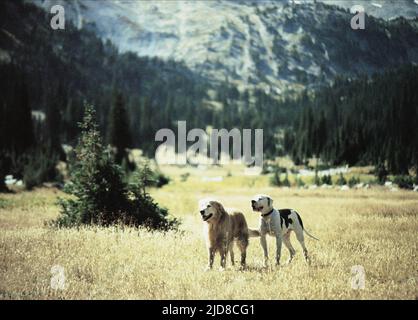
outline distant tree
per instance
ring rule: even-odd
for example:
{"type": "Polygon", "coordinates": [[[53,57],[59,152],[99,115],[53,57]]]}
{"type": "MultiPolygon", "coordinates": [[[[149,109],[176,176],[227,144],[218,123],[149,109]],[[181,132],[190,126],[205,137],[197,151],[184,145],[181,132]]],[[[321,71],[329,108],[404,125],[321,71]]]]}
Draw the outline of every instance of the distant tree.
{"type": "MultiPolygon", "coordinates": [[[[140,136],[142,140],[141,142],[141,146],[144,152],[147,156],[151,156],[155,150],[153,149],[155,132],[154,127],[154,123],[159,120],[155,120],[156,115],[153,110],[150,99],[147,97],[143,97],[141,102],[140,125],[140,136]]],[[[183,104],[180,106],[184,106],[183,104]]]]}
{"type": "MultiPolygon", "coordinates": [[[[376,166],[381,162],[387,163],[387,169],[391,174],[408,175],[409,171],[417,166],[418,142],[418,96],[415,91],[418,84],[418,67],[411,65],[406,65],[400,68],[371,76],[361,76],[355,80],[337,77],[331,86],[318,90],[311,98],[303,98],[303,93],[294,100],[301,104],[303,110],[293,126],[294,143],[291,152],[294,163],[304,161],[314,155],[329,163],[336,165],[344,164],[355,165],[372,164],[376,166]]],[[[286,132],[287,139],[291,136],[286,132]]]]}
{"type": "Polygon", "coordinates": [[[8,120],[12,130],[7,133],[11,136],[12,143],[12,147],[16,152],[21,153],[32,147],[35,143],[34,131],[32,119],[31,109],[29,104],[29,100],[26,82],[23,77],[19,77],[15,84],[13,95],[13,98],[10,110],[11,115],[8,120]]]}
{"type": "Polygon", "coordinates": [[[339,176],[339,177],[336,182],[337,185],[342,186],[347,184],[347,181],[341,172],[339,176]]]}
{"type": "Polygon", "coordinates": [[[323,184],[332,185],[332,179],[331,175],[323,175],[321,178],[322,185],[323,184]]]}
{"type": "Polygon", "coordinates": [[[7,163],[6,165],[7,158],[5,156],[5,150],[1,150],[0,148],[0,193],[8,191],[8,190],[5,184],[5,177],[7,173],[6,170],[7,163]]]}
{"type": "Polygon", "coordinates": [[[280,176],[281,172],[279,168],[276,168],[273,175],[270,179],[270,184],[273,186],[278,186],[276,187],[282,186],[282,181],[281,183],[280,176]]]}
{"type": "Polygon", "coordinates": [[[288,172],[286,171],[285,177],[283,181],[282,185],[286,187],[290,187],[290,182],[288,176],[288,172]]]}
{"type": "Polygon", "coordinates": [[[116,148],[116,155],[115,157],[116,163],[121,164],[123,159],[127,156],[126,152],[126,148],[132,147],[132,139],[131,135],[130,128],[127,116],[127,112],[125,108],[125,104],[123,96],[120,92],[115,91],[113,104],[110,111],[108,122],[108,143],[116,148]]]}
{"type": "Polygon", "coordinates": [[[315,170],[315,174],[313,179],[312,182],[315,185],[319,185],[321,184],[321,180],[318,174],[318,170],[316,168],[315,170]]]}
{"type": "Polygon", "coordinates": [[[61,177],[55,168],[58,160],[58,155],[55,151],[51,150],[49,146],[39,146],[32,150],[24,156],[23,181],[27,190],[30,190],[37,186],[42,185],[42,183],[49,181],[61,182],[61,177]]]}
{"type": "Polygon", "coordinates": [[[380,162],[376,168],[375,171],[375,173],[377,177],[378,181],[380,184],[384,184],[386,182],[388,174],[388,171],[387,171],[384,163],[382,162],[380,162]]]}
{"type": "Polygon", "coordinates": [[[353,187],[358,184],[360,183],[360,178],[353,176],[348,180],[348,185],[351,187],[353,187]]]}
{"type": "Polygon", "coordinates": [[[57,154],[63,157],[63,153],[61,145],[61,111],[66,105],[66,98],[64,94],[62,87],[52,94],[47,98],[46,116],[45,123],[45,143],[52,152],[57,154]]]}

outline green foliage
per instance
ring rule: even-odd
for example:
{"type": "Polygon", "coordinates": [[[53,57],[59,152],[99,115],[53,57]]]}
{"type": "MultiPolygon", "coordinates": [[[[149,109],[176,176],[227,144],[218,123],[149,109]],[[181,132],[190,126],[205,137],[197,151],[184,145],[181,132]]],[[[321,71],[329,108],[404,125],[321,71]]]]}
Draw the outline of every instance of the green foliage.
{"type": "Polygon", "coordinates": [[[3,187],[0,186],[0,191],[8,191],[4,184],[4,176],[9,174],[18,179],[23,179],[26,189],[30,190],[37,186],[41,185],[45,182],[62,182],[62,177],[55,168],[59,159],[59,155],[46,146],[39,146],[30,149],[23,153],[19,153],[12,151],[2,151],[0,157],[0,178],[3,183],[3,187]]]}
{"type": "Polygon", "coordinates": [[[414,177],[407,175],[398,175],[394,177],[393,182],[399,186],[399,188],[406,189],[413,189],[413,186],[415,181],[414,177]]]}
{"type": "Polygon", "coordinates": [[[378,183],[382,185],[386,182],[388,174],[388,171],[387,171],[384,163],[380,162],[375,169],[375,174],[377,177],[378,183]]]}
{"type": "Polygon", "coordinates": [[[276,168],[274,172],[272,177],[270,179],[270,185],[278,187],[282,186],[282,183],[280,179],[280,174],[281,174],[280,170],[276,168]]]}
{"type": "Polygon", "coordinates": [[[43,149],[39,149],[27,155],[26,163],[23,170],[23,181],[27,190],[30,190],[37,186],[41,185],[43,182],[52,181],[62,181],[62,179],[55,168],[58,161],[58,154],[53,152],[49,149],[45,150],[43,149]]]}
{"type": "Polygon", "coordinates": [[[286,187],[290,187],[290,185],[291,185],[289,180],[288,178],[288,174],[286,171],[285,177],[282,183],[282,185],[286,187]]]}
{"type": "Polygon", "coordinates": [[[123,182],[123,176],[121,168],[115,164],[109,151],[104,148],[95,118],[95,111],[92,106],[86,105],[84,120],[80,127],[82,131],[79,143],[75,149],[76,159],[72,167],[71,180],[66,186],[65,190],[74,197],[67,199],[60,199],[61,215],[54,223],[58,226],[74,226],[84,224],[96,224],[105,226],[117,223],[127,224],[136,226],[141,225],[165,230],[177,228],[179,221],[169,218],[167,210],[159,207],[144,189],[150,172],[145,168],[139,171],[136,182],[129,185],[123,182]]]}
{"type": "Polygon", "coordinates": [[[305,185],[304,181],[299,177],[295,176],[295,183],[297,187],[304,187],[305,185]]]}
{"type": "Polygon", "coordinates": [[[190,174],[191,173],[187,172],[180,175],[180,181],[182,182],[186,182],[190,176],[190,174]]]}
{"type": "Polygon", "coordinates": [[[130,131],[129,124],[127,117],[127,112],[125,108],[125,104],[123,96],[120,92],[114,91],[114,101],[111,108],[109,115],[108,124],[108,143],[116,148],[116,152],[115,159],[117,164],[121,164],[123,159],[127,158],[126,149],[132,147],[132,139],[130,131]]]}
{"type": "Polygon", "coordinates": [[[130,161],[128,157],[126,156],[124,156],[121,163],[121,167],[123,172],[125,176],[125,177],[129,177],[130,173],[134,171],[136,168],[137,167],[135,162],[134,161],[130,161]]]}
{"type": "Polygon", "coordinates": [[[143,175],[139,174],[137,181],[137,183],[131,183],[128,188],[130,199],[130,215],[131,217],[129,223],[137,225],[143,225],[149,228],[153,229],[168,230],[172,229],[177,230],[180,224],[179,219],[168,217],[168,210],[159,206],[145,190],[142,178],[143,175]]]}
{"type": "Polygon", "coordinates": [[[31,107],[30,107],[28,82],[27,77],[21,68],[11,64],[6,64],[0,63],[0,90],[1,94],[0,101],[0,150],[3,152],[14,152],[19,156],[35,146],[34,130],[31,113],[31,107]]]}
{"type": "Polygon", "coordinates": [[[289,187],[292,185],[291,184],[288,177],[288,173],[286,169],[278,166],[277,165],[274,169],[274,171],[273,175],[270,179],[270,185],[273,186],[281,187],[282,186],[289,187]],[[285,177],[282,182],[280,177],[282,172],[286,173],[285,174],[285,177]]]}
{"type": "MultiPolygon", "coordinates": [[[[302,162],[314,156],[318,157],[326,163],[337,165],[345,164],[352,165],[372,164],[381,166],[386,162],[388,171],[393,174],[407,175],[409,170],[417,166],[418,152],[418,129],[418,97],[415,93],[418,86],[418,67],[413,65],[405,65],[400,68],[376,75],[359,77],[357,80],[337,78],[333,85],[319,90],[312,96],[301,95],[296,99],[303,109],[292,130],[288,129],[286,133],[285,151],[291,154],[295,162],[302,162]]],[[[379,181],[383,181],[385,174],[382,166],[380,173],[379,181]]]]}
{"type": "Polygon", "coordinates": [[[340,173],[339,177],[336,182],[336,185],[342,186],[347,184],[347,181],[342,173],[340,173]]]}
{"type": "Polygon", "coordinates": [[[138,168],[136,172],[136,177],[141,181],[140,183],[145,187],[155,187],[159,188],[169,183],[170,182],[170,178],[162,173],[158,168],[154,170],[151,167],[148,160],[145,160],[138,164],[138,168]]]}
{"type": "Polygon", "coordinates": [[[6,185],[5,184],[5,177],[7,174],[6,168],[7,162],[7,160],[4,152],[0,150],[0,193],[4,192],[8,192],[8,189],[6,185]]]}
{"type": "Polygon", "coordinates": [[[354,187],[356,185],[360,183],[360,178],[353,176],[348,180],[348,183],[349,187],[354,187]]]}
{"type": "Polygon", "coordinates": [[[323,175],[321,178],[321,184],[333,185],[332,184],[332,179],[331,175],[323,175]]]}
{"type": "Polygon", "coordinates": [[[312,181],[313,184],[318,186],[319,185],[321,184],[321,180],[319,176],[318,177],[318,172],[319,171],[315,170],[315,175],[312,181]]]}
{"type": "Polygon", "coordinates": [[[155,172],[154,174],[155,186],[158,188],[160,188],[165,185],[169,183],[170,182],[170,178],[162,173],[163,172],[155,172]]]}

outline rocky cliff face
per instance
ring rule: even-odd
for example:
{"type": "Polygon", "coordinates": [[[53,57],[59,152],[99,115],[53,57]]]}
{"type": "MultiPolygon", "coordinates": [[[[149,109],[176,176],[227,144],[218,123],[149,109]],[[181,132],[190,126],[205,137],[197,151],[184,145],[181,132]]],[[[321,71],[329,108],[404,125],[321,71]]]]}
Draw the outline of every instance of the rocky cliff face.
{"type": "MultiPolygon", "coordinates": [[[[418,62],[418,34],[415,20],[397,19],[391,21],[372,17],[366,17],[366,30],[351,30],[350,23],[352,16],[347,9],[311,1],[242,2],[224,1],[101,1],[80,0],[71,2],[60,1],[65,6],[67,16],[80,28],[92,29],[105,39],[109,39],[117,45],[121,51],[133,51],[142,56],[152,56],[183,61],[195,72],[215,82],[227,81],[243,88],[260,88],[278,95],[286,91],[306,87],[313,87],[332,80],[337,75],[355,75],[378,71],[407,62],[418,62]]],[[[394,10],[387,1],[356,1],[375,15],[388,19],[394,16],[394,10]]],[[[417,13],[418,6],[412,1],[396,2],[401,14],[410,17],[417,13]]],[[[32,0],[37,4],[47,9],[58,1],[44,0],[32,0]]],[[[339,4],[349,8],[352,1],[338,1],[339,4]]],[[[337,1],[324,1],[333,4],[337,1]]]]}

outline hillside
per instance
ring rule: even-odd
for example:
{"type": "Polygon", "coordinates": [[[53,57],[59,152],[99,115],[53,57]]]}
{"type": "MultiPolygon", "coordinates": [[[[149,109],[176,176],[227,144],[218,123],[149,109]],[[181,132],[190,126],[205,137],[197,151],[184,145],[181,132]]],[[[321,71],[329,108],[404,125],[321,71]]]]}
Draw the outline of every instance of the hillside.
{"type": "MultiPolygon", "coordinates": [[[[0,73],[1,77],[0,88],[5,93],[0,101],[5,108],[0,111],[5,115],[13,114],[18,108],[15,96],[22,93],[17,91],[16,86],[23,87],[19,82],[24,82],[25,86],[22,90],[27,91],[29,108],[33,111],[45,112],[52,106],[58,110],[57,118],[60,123],[53,126],[59,131],[60,142],[74,145],[78,132],[77,124],[80,120],[84,100],[96,106],[102,132],[106,133],[110,107],[113,102],[113,92],[118,89],[123,93],[128,111],[133,140],[133,146],[142,148],[149,156],[153,156],[156,146],[154,140],[155,132],[164,127],[177,129],[177,120],[187,120],[187,128],[205,128],[209,125],[219,128],[265,128],[264,134],[267,154],[274,154],[275,142],[273,138],[275,127],[291,122],[295,117],[299,109],[289,101],[279,101],[262,91],[249,92],[245,91],[239,92],[232,82],[225,82],[218,85],[210,82],[187,67],[184,63],[147,57],[139,57],[133,52],[122,52],[109,41],[102,40],[92,31],[77,28],[68,20],[65,31],[53,31],[49,25],[50,14],[32,4],[21,1],[2,1],[0,5],[0,49],[1,56],[0,73]]],[[[10,121],[2,129],[18,127],[20,123],[18,118],[14,122],[10,121]]],[[[12,148],[8,143],[14,139],[6,139],[6,149],[12,148]]],[[[19,135],[19,132],[8,131],[9,135],[19,135]]],[[[51,135],[47,133],[41,133],[47,140],[51,135]]]]}
{"type": "MultiPolygon", "coordinates": [[[[112,92],[116,89],[122,91],[125,96],[135,137],[136,145],[140,145],[142,139],[153,140],[153,133],[144,126],[153,126],[169,125],[170,118],[163,121],[169,102],[180,106],[198,104],[205,98],[210,86],[181,63],[137,56],[132,53],[122,53],[109,41],[103,41],[90,31],[78,29],[68,22],[65,32],[53,31],[49,25],[50,15],[32,4],[26,4],[21,1],[0,1],[0,70],[1,76],[0,87],[3,94],[0,103],[13,113],[13,95],[17,94],[14,87],[19,74],[24,77],[24,81],[27,87],[30,109],[45,112],[52,101],[57,104],[61,117],[63,142],[72,142],[77,134],[77,123],[80,119],[84,99],[96,105],[102,130],[106,132],[107,115],[112,102],[112,92]],[[140,115],[148,116],[152,109],[155,120],[140,115]]],[[[173,108],[170,115],[174,118],[183,112],[178,110],[173,108]]]]}
{"type": "MultiPolygon", "coordinates": [[[[367,15],[367,26],[365,30],[351,30],[350,25],[351,15],[347,10],[350,2],[332,1],[326,3],[344,5],[346,9],[319,2],[315,4],[311,1],[292,5],[285,1],[236,2],[232,1],[200,1],[192,2],[170,1],[151,2],[145,1],[80,1],[62,2],[67,9],[68,15],[80,28],[92,30],[104,39],[110,39],[123,51],[133,51],[142,56],[150,56],[184,62],[190,69],[214,82],[227,80],[240,88],[258,88],[277,95],[290,90],[316,86],[332,81],[336,75],[357,76],[364,73],[369,74],[405,63],[418,61],[418,31],[413,21],[400,18],[389,21],[367,15]]],[[[386,3],[381,9],[365,1],[359,1],[371,12],[388,18],[396,11],[407,16],[418,14],[414,3],[404,2],[386,3]]],[[[47,9],[58,1],[34,0],[33,2],[47,9]]]]}

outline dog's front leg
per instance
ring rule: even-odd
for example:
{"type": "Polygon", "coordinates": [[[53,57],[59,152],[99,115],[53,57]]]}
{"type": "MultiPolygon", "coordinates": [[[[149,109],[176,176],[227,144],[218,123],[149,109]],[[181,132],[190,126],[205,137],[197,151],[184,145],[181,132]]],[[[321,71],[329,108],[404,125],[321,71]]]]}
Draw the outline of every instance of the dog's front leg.
{"type": "Polygon", "coordinates": [[[268,262],[268,250],[267,246],[266,233],[262,233],[261,235],[260,233],[260,242],[263,250],[264,256],[264,265],[267,266],[268,262]]]}
{"type": "Polygon", "coordinates": [[[220,249],[219,248],[221,259],[221,265],[220,269],[221,271],[225,269],[226,265],[226,261],[228,253],[228,249],[230,244],[228,241],[229,240],[225,240],[222,245],[220,249]]]}
{"type": "Polygon", "coordinates": [[[208,265],[206,269],[207,270],[208,270],[212,269],[213,265],[215,252],[214,248],[209,247],[208,250],[208,265]]]}
{"type": "Polygon", "coordinates": [[[281,252],[282,242],[282,236],[280,232],[277,232],[280,234],[276,235],[276,265],[280,265],[281,252]]]}

